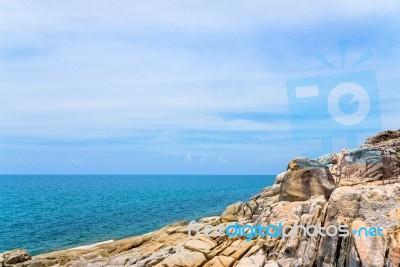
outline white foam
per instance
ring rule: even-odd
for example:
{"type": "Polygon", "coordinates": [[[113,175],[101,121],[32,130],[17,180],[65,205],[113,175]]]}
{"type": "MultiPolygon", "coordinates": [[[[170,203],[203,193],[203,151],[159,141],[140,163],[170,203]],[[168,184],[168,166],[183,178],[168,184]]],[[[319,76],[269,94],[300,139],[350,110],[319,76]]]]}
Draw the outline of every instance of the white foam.
{"type": "Polygon", "coordinates": [[[100,242],[89,245],[81,246],[68,249],[66,250],[75,250],[88,249],[96,247],[96,246],[110,243],[114,242],[114,240],[108,240],[106,241],[100,242]]]}

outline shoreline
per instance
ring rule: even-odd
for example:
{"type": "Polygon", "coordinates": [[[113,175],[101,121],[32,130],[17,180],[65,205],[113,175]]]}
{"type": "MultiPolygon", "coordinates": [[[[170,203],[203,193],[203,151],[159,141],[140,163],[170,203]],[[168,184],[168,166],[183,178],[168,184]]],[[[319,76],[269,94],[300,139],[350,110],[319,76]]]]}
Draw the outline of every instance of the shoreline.
{"type": "Polygon", "coordinates": [[[340,152],[322,156],[316,159],[296,158],[289,162],[287,170],[277,176],[273,185],[265,188],[246,202],[239,202],[229,205],[220,216],[206,217],[189,226],[187,222],[176,222],[149,233],[119,240],[102,242],[72,249],[41,254],[31,257],[28,252],[23,250],[13,251],[0,255],[0,267],[17,266],[23,267],[74,266],[119,267],[124,266],[147,267],[259,267],[368,266],[400,266],[400,131],[383,132],[368,139],[361,147],[353,149],[345,149],[340,152]],[[299,225],[305,227],[311,225],[336,226],[347,225],[350,232],[345,236],[332,235],[272,237],[255,236],[248,240],[243,236],[208,236],[203,229],[190,239],[187,233],[201,224],[222,227],[234,224],[245,225],[255,225],[260,224],[277,225],[282,222],[286,226],[299,225]],[[381,226],[384,235],[366,236],[355,235],[353,229],[360,229],[381,226]],[[19,260],[14,265],[8,265],[12,260],[19,260]]]}
{"type": "Polygon", "coordinates": [[[221,214],[228,204],[238,201],[245,201],[260,190],[266,184],[272,184],[274,178],[270,176],[251,176],[247,179],[251,180],[253,185],[245,186],[247,176],[204,176],[198,177],[184,175],[175,177],[154,176],[150,179],[136,175],[126,176],[115,176],[111,175],[94,179],[88,179],[84,177],[78,177],[65,178],[61,176],[53,178],[43,177],[37,177],[33,179],[27,174],[25,177],[0,177],[0,182],[5,187],[2,197],[6,204],[4,211],[7,217],[0,225],[4,230],[0,235],[0,248],[0,252],[20,248],[27,248],[32,255],[37,255],[71,248],[109,240],[115,240],[143,234],[159,229],[170,223],[182,220],[196,220],[205,216],[221,214]],[[29,195],[25,194],[17,194],[16,189],[10,189],[21,183],[24,191],[30,191],[29,195]],[[61,194],[58,198],[51,191],[41,192],[42,187],[53,187],[61,194]],[[152,184],[167,185],[166,189],[153,188],[152,184]],[[235,181],[235,185],[225,188],[226,181],[235,181]],[[36,208],[22,207],[19,203],[29,203],[36,208]],[[18,234],[25,231],[27,224],[30,234],[18,234]],[[40,200],[48,195],[49,200],[45,203],[40,200]],[[82,204],[77,203],[82,199],[82,204]]]}
{"type": "Polygon", "coordinates": [[[81,246],[75,247],[68,249],[65,250],[67,251],[75,250],[86,249],[90,249],[100,245],[108,244],[116,241],[114,240],[105,240],[107,241],[103,241],[87,245],[83,245],[81,246]]]}

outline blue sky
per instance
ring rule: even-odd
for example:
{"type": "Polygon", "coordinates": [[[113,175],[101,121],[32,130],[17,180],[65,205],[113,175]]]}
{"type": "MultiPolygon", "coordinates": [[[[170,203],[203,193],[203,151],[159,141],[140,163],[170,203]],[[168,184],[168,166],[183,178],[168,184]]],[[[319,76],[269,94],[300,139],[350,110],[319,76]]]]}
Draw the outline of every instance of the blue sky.
{"type": "Polygon", "coordinates": [[[400,80],[398,73],[400,58],[400,3],[396,1],[381,1],[376,3],[361,1],[329,1],[305,1],[295,6],[289,1],[196,1],[31,1],[5,1],[0,1],[0,173],[29,173],[208,174],[274,174],[285,170],[289,159],[301,155],[310,156],[339,150],[346,145],[345,135],[356,136],[357,144],[378,129],[399,129],[400,100],[400,80]],[[380,110],[368,115],[379,119],[346,129],[346,135],[319,109],[326,104],[327,99],[317,99],[306,106],[316,114],[296,116],[290,112],[287,84],[289,80],[342,74],[368,50],[373,57],[350,71],[375,71],[379,97],[371,99],[371,103],[378,103],[380,110]],[[320,52],[339,69],[333,70],[314,58],[320,52]],[[293,121],[305,126],[304,132],[295,140],[292,131],[293,121]],[[342,70],[339,43],[347,42],[346,62],[342,70]],[[323,147],[321,139],[338,136],[331,147],[323,147]],[[330,125],[320,131],[316,125],[330,125]]]}

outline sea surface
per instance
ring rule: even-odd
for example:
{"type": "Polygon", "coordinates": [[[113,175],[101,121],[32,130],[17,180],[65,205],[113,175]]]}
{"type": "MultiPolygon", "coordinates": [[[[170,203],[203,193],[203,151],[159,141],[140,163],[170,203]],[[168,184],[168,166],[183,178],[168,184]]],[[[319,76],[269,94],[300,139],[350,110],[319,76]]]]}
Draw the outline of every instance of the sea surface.
{"type": "Polygon", "coordinates": [[[273,184],[275,176],[256,176],[204,175],[200,176],[186,175],[62,175],[0,175],[0,252],[17,248],[26,248],[34,255],[41,253],[95,243],[107,240],[113,240],[145,233],[153,231],[170,223],[181,220],[195,220],[205,216],[218,215],[230,204],[239,201],[246,201],[265,187],[273,184]]]}

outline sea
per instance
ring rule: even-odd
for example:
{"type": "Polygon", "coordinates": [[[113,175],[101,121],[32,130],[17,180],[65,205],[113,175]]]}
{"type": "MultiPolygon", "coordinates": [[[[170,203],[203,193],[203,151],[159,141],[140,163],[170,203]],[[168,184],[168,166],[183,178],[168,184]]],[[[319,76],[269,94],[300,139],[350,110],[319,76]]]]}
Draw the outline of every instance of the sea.
{"type": "Polygon", "coordinates": [[[96,243],[109,240],[115,240],[150,232],[177,221],[189,221],[208,216],[220,215],[228,205],[240,201],[246,201],[265,187],[273,184],[276,175],[113,175],[0,175],[0,252],[18,248],[27,248],[32,255],[96,243]]]}

